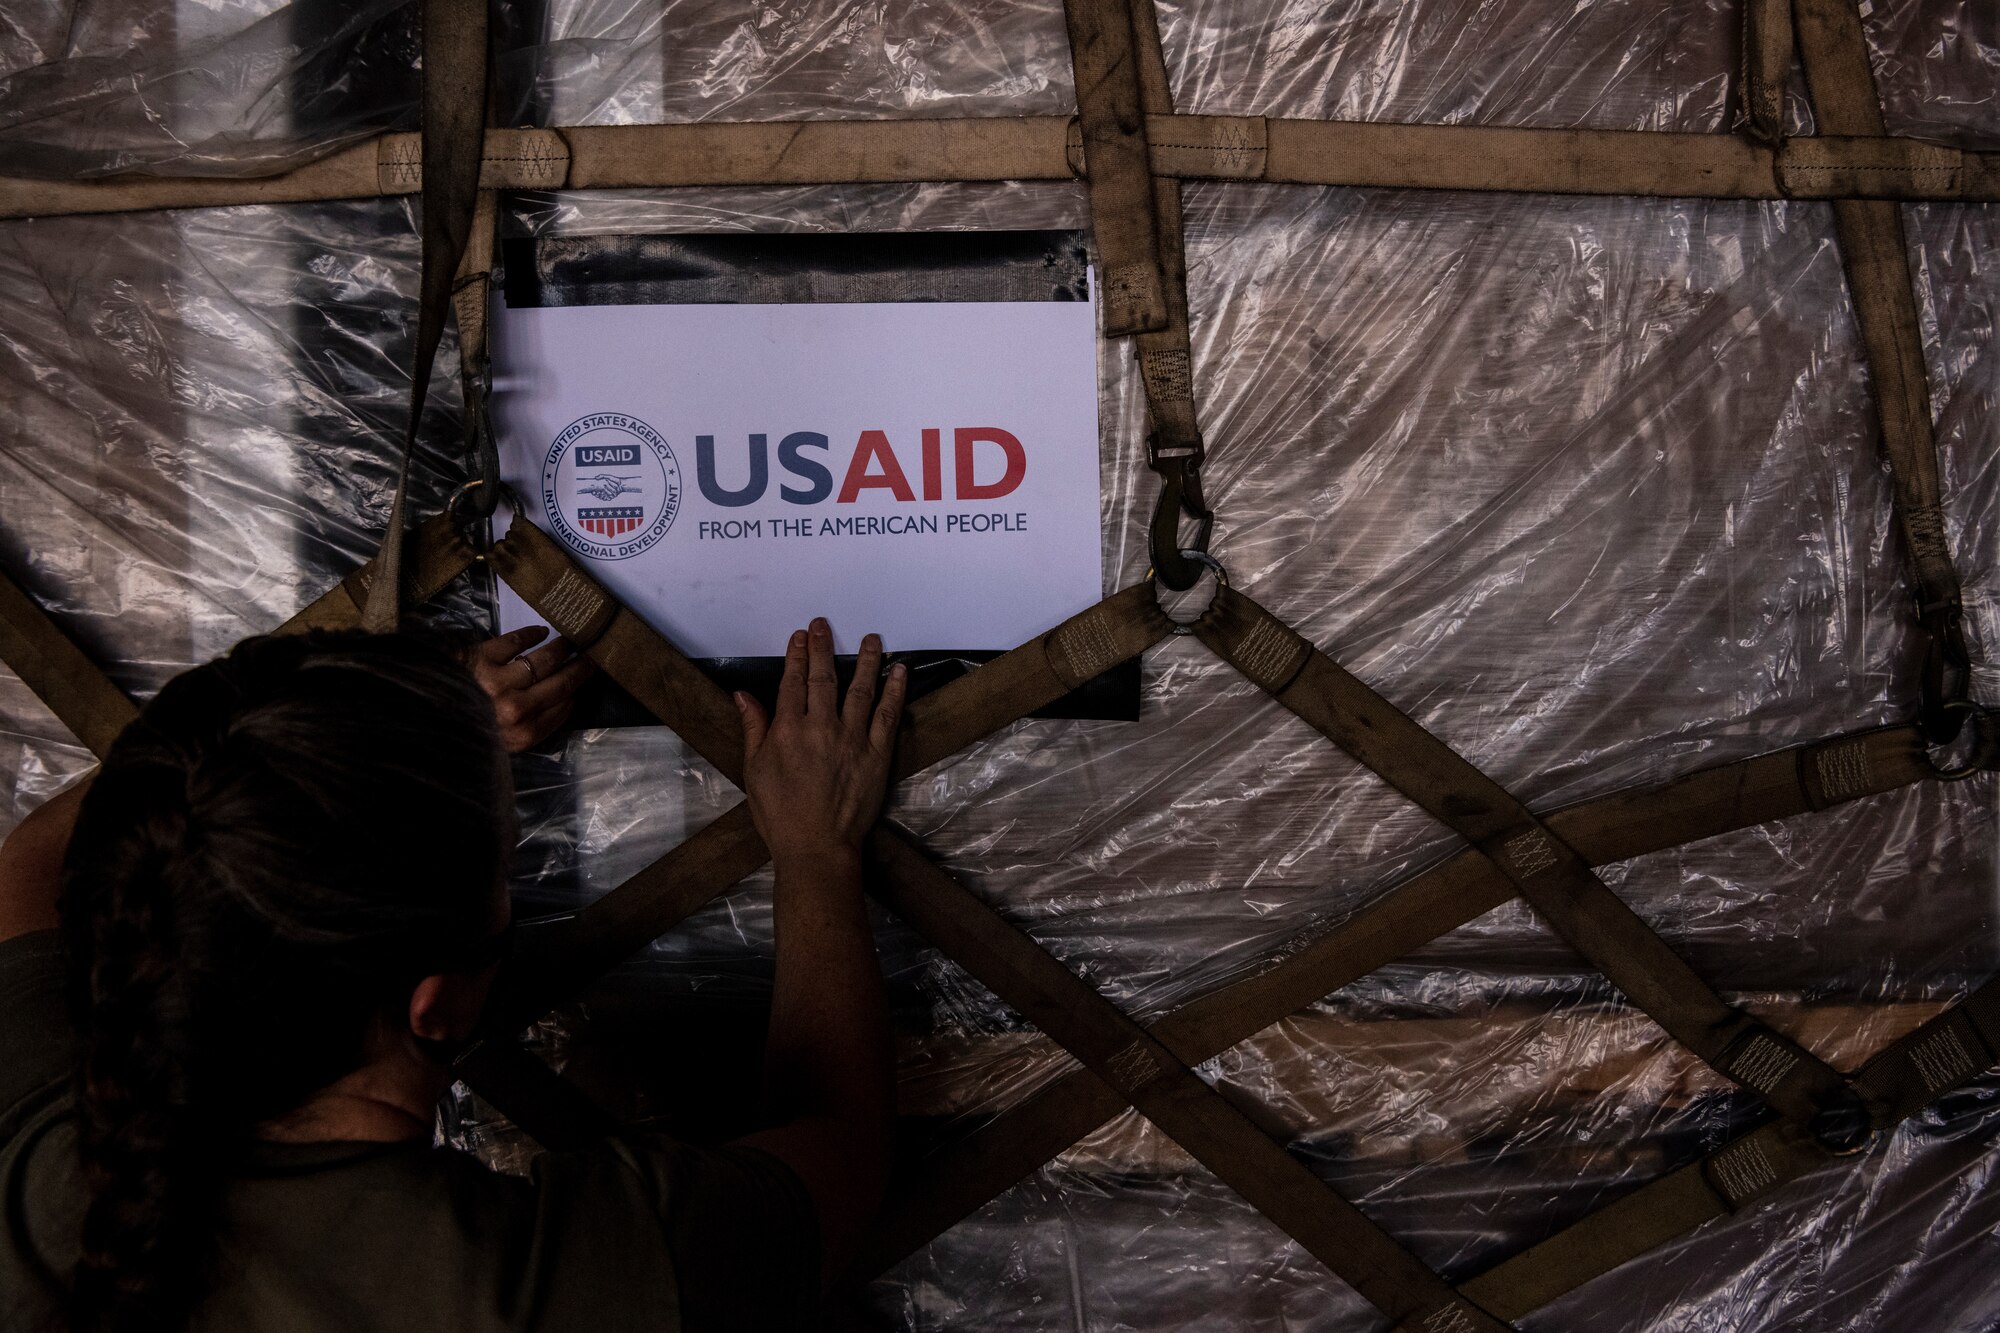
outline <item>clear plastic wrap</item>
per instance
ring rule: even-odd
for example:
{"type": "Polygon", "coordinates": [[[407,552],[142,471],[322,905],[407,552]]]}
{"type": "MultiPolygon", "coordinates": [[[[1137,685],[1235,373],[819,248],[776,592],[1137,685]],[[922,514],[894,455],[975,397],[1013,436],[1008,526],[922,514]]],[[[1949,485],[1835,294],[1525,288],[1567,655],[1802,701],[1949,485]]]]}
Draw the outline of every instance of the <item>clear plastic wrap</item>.
{"type": "MultiPolygon", "coordinates": [[[[1195,371],[1220,556],[1240,585],[1538,809],[1907,715],[1918,647],[1857,336],[1827,204],[1595,199],[1195,183],[1186,194],[1195,371]]],[[[416,248],[407,200],[0,223],[0,559],[135,692],[297,608],[363,554],[386,509],[406,381],[416,248]]],[[[1250,971],[1447,854],[1454,839],[1189,639],[1148,654],[1141,721],[1020,723],[905,784],[891,808],[964,881],[1125,1009],[1151,1018],[1250,971]]],[[[1469,1275],[1723,1139],[1750,1110],[1515,903],[1489,914],[1202,1066],[1339,1189],[1449,1277],[1469,1275]]],[[[1719,987],[1848,1067],[2000,966],[1994,777],[1952,786],[1930,784],[1606,867],[1603,877],[1719,987]]],[[[1185,111],[1722,132],[1733,118],[1736,5],[1436,0],[1337,7],[1171,0],[1159,10],[1177,101],[1185,111]]],[[[1058,3],[579,3],[506,11],[499,73],[514,123],[1066,113],[1073,103],[1058,3]]],[[[1128,1112],[875,1282],[864,1302],[888,1328],[1371,1330],[1375,1312],[1160,1135],[1128,1112]]],[[[1994,1174],[2000,1100],[1989,1078],[1904,1125],[1877,1154],[1617,1271],[1521,1321],[1523,1329],[1986,1330],[2000,1305],[1994,1174]]],[[[363,64],[374,87],[295,117],[269,110],[344,37],[304,46],[197,112],[199,79],[146,76],[94,102],[80,94],[122,50],[144,71],[191,70],[305,26],[290,9],[193,6],[206,47],[52,6],[0,35],[0,163],[7,169],[265,172],[337,137],[408,120],[410,47],[363,64]]],[[[769,969],[768,878],[756,876],[665,938],[546,1029],[544,1049],[578,1078],[638,1086],[631,1108],[677,1123],[718,1123],[747,1086],[769,969]]],[[[517,895],[526,916],[574,911],[732,805],[737,793],[667,733],[645,728],[583,733],[524,763],[517,895]]],[[[2000,646],[2000,467],[1995,466],[2000,217],[1990,205],[1908,206],[1950,525],[1976,646],[2000,646]]],[[[510,233],[1080,226],[1088,221],[1078,186],[821,186],[517,196],[503,220],[510,233]]],[[[949,1139],[1073,1066],[963,972],[886,916],[880,921],[912,1122],[949,1139]]],[[[2000,144],[2000,37],[1980,4],[1875,0],[1867,24],[1891,129],[1973,145],[2000,144]]],[[[1140,578],[1152,490],[1130,349],[1101,350],[1106,588],[1140,578]]],[[[0,764],[15,814],[86,768],[88,756],[8,677],[0,764]]],[[[467,1098],[453,1130],[497,1161],[519,1163],[521,1142],[467,1098]]],[[[457,465],[434,457],[422,474],[434,498],[457,465]]],[[[381,5],[365,20],[386,35],[408,16],[381,5]]],[[[450,363],[434,410],[456,410],[450,363]]]]}
{"type": "Polygon", "coordinates": [[[285,4],[264,0],[188,0],[184,3],[48,3],[11,6],[0,25],[0,173],[65,178],[136,172],[188,176],[266,175],[323,155],[355,138],[414,121],[417,87],[415,6],[406,0],[370,0],[338,4],[285,4]]]}

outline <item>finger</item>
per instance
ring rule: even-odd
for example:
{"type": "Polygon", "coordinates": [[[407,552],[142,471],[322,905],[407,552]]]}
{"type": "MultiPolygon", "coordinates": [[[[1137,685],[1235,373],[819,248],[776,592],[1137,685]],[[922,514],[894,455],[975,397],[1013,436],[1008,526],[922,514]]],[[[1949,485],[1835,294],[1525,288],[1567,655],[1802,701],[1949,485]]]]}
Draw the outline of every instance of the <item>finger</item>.
{"type": "Polygon", "coordinates": [[[595,674],[596,664],[588,657],[576,656],[546,675],[533,685],[518,692],[523,711],[533,713],[557,704],[565,704],[573,698],[578,688],[595,674]]]}
{"type": "Polygon", "coordinates": [[[804,714],[806,706],[807,633],[804,629],[794,632],[788,644],[776,708],[776,718],[798,717],[804,714]]]}
{"type": "Polygon", "coordinates": [[[874,712],[870,735],[871,745],[885,754],[893,751],[897,731],[902,714],[907,685],[908,674],[905,665],[899,662],[892,666],[883,685],[881,699],[874,712]]]}
{"type": "Polygon", "coordinates": [[[739,691],[733,696],[741,717],[744,740],[744,759],[746,768],[761,747],[768,731],[768,721],[762,707],[747,693],[739,691]]]}
{"type": "Polygon", "coordinates": [[[538,643],[550,633],[549,627],[541,625],[530,625],[490,639],[478,645],[475,651],[477,661],[494,664],[506,663],[538,643]]]}
{"type": "Polygon", "coordinates": [[[877,682],[881,670],[882,646],[879,636],[870,634],[864,637],[856,663],[855,672],[843,708],[843,721],[848,731],[857,737],[866,735],[877,682]]]}
{"type": "Polygon", "coordinates": [[[838,721],[837,677],[830,625],[823,616],[812,621],[809,637],[806,709],[808,716],[834,723],[838,721]]]}
{"type": "Polygon", "coordinates": [[[577,654],[568,640],[558,636],[530,652],[524,654],[520,660],[528,662],[533,670],[534,680],[538,682],[547,680],[565,663],[575,658],[577,654]]]}

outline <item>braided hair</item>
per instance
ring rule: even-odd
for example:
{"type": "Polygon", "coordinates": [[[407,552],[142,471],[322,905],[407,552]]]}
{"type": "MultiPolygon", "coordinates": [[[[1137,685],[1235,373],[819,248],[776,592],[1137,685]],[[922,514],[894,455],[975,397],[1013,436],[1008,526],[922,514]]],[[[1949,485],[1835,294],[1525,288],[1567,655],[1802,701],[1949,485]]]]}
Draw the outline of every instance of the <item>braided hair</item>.
{"type": "Polygon", "coordinates": [[[442,650],[407,636],[346,634],[254,639],[169,683],[116,742],[83,802],[65,863],[62,914],[71,962],[70,1005],[86,1046],[77,1081],[80,1149],[88,1199],[69,1315],[73,1333],[153,1333],[185,1327],[211,1278],[225,1181],[258,1130],[363,1064],[365,1041],[382,1014],[402,1012],[423,976],[462,969],[494,935],[509,781],[489,702],[463,668],[442,650]]]}

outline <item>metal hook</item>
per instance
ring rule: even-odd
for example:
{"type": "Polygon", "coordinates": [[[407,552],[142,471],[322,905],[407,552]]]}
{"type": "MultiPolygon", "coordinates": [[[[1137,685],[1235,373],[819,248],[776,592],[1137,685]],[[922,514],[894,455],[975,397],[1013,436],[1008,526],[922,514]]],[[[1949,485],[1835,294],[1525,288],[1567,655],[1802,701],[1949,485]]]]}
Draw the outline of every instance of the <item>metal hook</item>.
{"type": "Polygon", "coordinates": [[[473,550],[477,559],[484,560],[494,544],[489,520],[506,492],[505,485],[498,486],[481,498],[468,514],[462,510],[465,503],[487,483],[483,479],[475,478],[462,484],[448,498],[445,508],[446,517],[473,550]]]}
{"type": "Polygon", "coordinates": [[[1941,765],[1932,755],[1930,747],[1924,749],[1924,759],[1934,778],[1946,782],[1957,782],[1970,778],[1985,769],[1984,754],[1986,748],[1983,723],[1986,717],[1977,704],[1969,699],[1952,699],[1939,705],[1937,711],[1941,713],[1964,712],[1974,715],[1974,741],[1969,756],[1964,762],[1954,765],[1941,765]]]}
{"type": "MultiPolygon", "coordinates": [[[[1229,579],[1225,568],[1218,559],[1206,551],[1192,548],[1183,548],[1178,552],[1182,558],[1200,565],[1214,574],[1220,587],[1229,587],[1229,579]]],[[[1172,633],[1176,636],[1188,636],[1194,633],[1194,620],[1186,621],[1175,621],[1175,627],[1172,633]]],[[[1143,576],[1149,580],[1155,579],[1156,569],[1150,565],[1143,576]]],[[[1178,588],[1173,591],[1184,591],[1178,588]]]]}

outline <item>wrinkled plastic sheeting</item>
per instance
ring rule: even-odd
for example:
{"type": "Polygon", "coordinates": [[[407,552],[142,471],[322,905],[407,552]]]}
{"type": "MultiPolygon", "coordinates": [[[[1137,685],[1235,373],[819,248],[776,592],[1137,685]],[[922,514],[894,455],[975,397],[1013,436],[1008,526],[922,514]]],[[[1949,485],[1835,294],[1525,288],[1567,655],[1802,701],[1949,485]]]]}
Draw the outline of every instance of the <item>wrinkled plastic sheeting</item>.
{"type": "MultiPolygon", "coordinates": [[[[1919,644],[1828,204],[1604,199],[1196,184],[1186,187],[1195,369],[1220,554],[1234,580],[1539,809],[1907,715],[1919,644]]],[[[7,567],[134,692],[293,611],[363,555],[388,506],[416,272],[411,203],[380,201],[0,224],[0,519],[7,567]]],[[[1356,911],[1452,849],[1452,838],[1187,639],[1149,653],[1142,721],[1021,723],[904,785],[892,808],[967,883],[1120,1005],[1153,1018],[1356,911]]],[[[1722,1140],[1752,1113],[1516,904],[1491,913],[1202,1066],[1340,1190],[1448,1276],[1469,1275],[1722,1140]]],[[[1603,877],[1717,985],[1847,1068],[1986,977],[1997,964],[1994,778],[1922,787],[1606,867],[1603,877]]],[[[1160,7],[1177,102],[1186,111],[1720,132],[1730,128],[1739,12],[1728,4],[1198,1],[1160,7]]],[[[1060,8],[1053,3],[580,3],[504,15],[501,90],[514,123],[1068,112],[1072,99],[1060,8]]],[[[1113,1121],[873,1284],[866,1302],[897,1327],[1373,1329],[1374,1312],[1131,1113],[1113,1121]]],[[[0,160],[7,170],[263,172],[320,143],[410,121],[409,14],[368,8],[320,38],[295,8],[211,5],[173,26],[52,5],[0,32],[0,160]],[[342,41],[373,53],[322,89],[313,75],[342,41]],[[113,90],[103,61],[141,72],[113,90]]],[[[1991,1322],[1999,1101],[1988,1079],[1906,1124],[1877,1153],[1636,1262],[1521,1321],[1524,1329],[1983,1329],[1991,1322]]],[[[2000,645],[1997,211],[1989,206],[1907,206],[1948,514],[1977,645],[2000,645]]],[[[657,728],[581,734],[521,766],[523,914],[572,912],[729,807],[735,790],[657,728]]],[[[512,233],[1076,226],[1088,217],[1073,184],[716,189],[516,197],[503,223],[512,233]]],[[[1072,1066],[964,973],[885,917],[880,933],[900,1030],[903,1108],[946,1135],[971,1128],[1072,1066]]],[[[609,1014],[732,1013],[751,1030],[769,978],[768,877],[758,875],[668,936],[544,1034],[552,1057],[576,1060],[609,1014]]],[[[2000,34],[1988,6],[1875,0],[1866,23],[1892,131],[2000,148],[2000,34]]],[[[1106,588],[1144,571],[1143,407],[1127,347],[1101,352],[1106,588]]],[[[88,758],[11,678],[0,683],[15,813],[85,770],[88,758]]],[[[522,1141],[468,1098],[451,1121],[458,1140],[517,1165],[522,1141]]],[[[666,1080],[704,1088],[708,1070],[667,1052],[666,1080]]],[[[456,387],[445,365],[433,439],[448,440],[456,387]]],[[[441,451],[423,472],[435,497],[458,465],[441,451]]]]}

